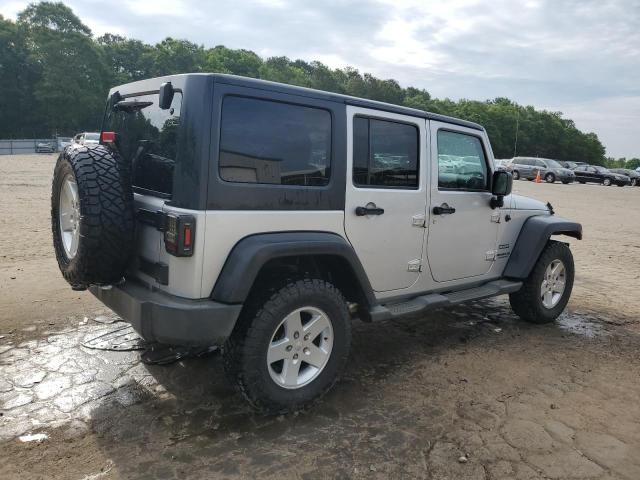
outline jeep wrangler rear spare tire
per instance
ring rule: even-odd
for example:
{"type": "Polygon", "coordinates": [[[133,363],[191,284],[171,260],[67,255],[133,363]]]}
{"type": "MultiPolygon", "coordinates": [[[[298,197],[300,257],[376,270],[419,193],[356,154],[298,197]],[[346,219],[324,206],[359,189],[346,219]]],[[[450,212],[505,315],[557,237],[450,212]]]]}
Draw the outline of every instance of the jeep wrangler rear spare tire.
{"type": "Polygon", "coordinates": [[[571,251],[565,243],[554,241],[549,241],[540,256],[532,271],[520,290],[509,295],[510,304],[515,313],[524,320],[532,323],[543,324],[553,322],[562,312],[566,306],[570,297],[574,280],[574,263],[571,251]]]}
{"type": "Polygon", "coordinates": [[[253,292],[223,350],[224,367],[230,381],[236,384],[243,395],[257,411],[267,414],[280,414],[304,408],[321,397],[331,389],[345,368],[351,344],[351,321],[344,296],[331,284],[321,279],[300,279],[272,292],[259,289],[253,292]]]}
{"type": "Polygon", "coordinates": [[[132,190],[129,169],[121,157],[101,144],[65,150],[59,157],[55,166],[52,191],[51,221],[54,247],[58,264],[63,276],[74,289],[84,289],[91,285],[106,285],[114,283],[121,279],[133,248],[135,229],[132,190]]]}

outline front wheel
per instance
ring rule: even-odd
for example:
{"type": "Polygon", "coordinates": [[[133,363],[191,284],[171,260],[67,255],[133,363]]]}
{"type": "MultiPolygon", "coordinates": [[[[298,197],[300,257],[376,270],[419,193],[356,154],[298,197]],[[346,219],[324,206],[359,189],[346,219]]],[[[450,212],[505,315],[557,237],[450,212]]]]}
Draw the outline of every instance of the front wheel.
{"type": "Polygon", "coordinates": [[[515,313],[524,320],[532,323],[541,324],[553,322],[562,312],[566,306],[570,297],[573,285],[575,271],[572,253],[566,244],[556,241],[549,241],[539,258],[529,276],[525,281],[522,288],[509,296],[511,306],[515,313]]]}
{"type": "Polygon", "coordinates": [[[515,171],[512,171],[512,176],[513,180],[517,180],[520,179],[520,175],[518,171],[517,170],[513,170],[515,171]]]}
{"type": "Polygon", "coordinates": [[[266,293],[258,291],[253,293],[223,351],[225,371],[254,409],[264,414],[280,414],[304,408],[321,397],[331,389],[345,368],[349,353],[351,340],[351,322],[345,299],[333,285],[321,279],[302,279],[291,283],[280,289],[267,298],[266,293]]]}
{"type": "Polygon", "coordinates": [[[548,173],[545,177],[545,181],[548,183],[554,183],[556,179],[553,173],[548,173]]]}
{"type": "Polygon", "coordinates": [[[636,186],[637,184],[637,179],[633,178],[632,180],[631,178],[631,182],[630,185],[632,186],[636,186]]]}

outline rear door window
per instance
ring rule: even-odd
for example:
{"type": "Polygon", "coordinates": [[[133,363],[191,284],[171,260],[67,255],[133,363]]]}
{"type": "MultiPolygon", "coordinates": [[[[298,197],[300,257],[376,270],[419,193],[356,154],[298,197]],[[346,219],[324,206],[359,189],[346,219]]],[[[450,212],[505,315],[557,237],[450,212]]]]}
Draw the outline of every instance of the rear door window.
{"type": "Polygon", "coordinates": [[[323,109],[274,101],[234,96],[228,96],[223,99],[220,139],[219,174],[223,180],[231,182],[288,185],[319,186],[327,185],[330,177],[331,159],[331,113],[323,109]]]}
{"type": "Polygon", "coordinates": [[[182,93],[175,91],[171,107],[165,110],[158,108],[158,94],[129,96],[114,106],[105,119],[103,130],[117,132],[116,143],[119,153],[131,163],[132,169],[134,190],[144,193],[155,194],[164,197],[170,197],[173,190],[173,177],[177,153],[177,142],[182,102],[182,93]]]}
{"type": "Polygon", "coordinates": [[[353,126],[354,130],[353,171],[353,184],[359,187],[417,189],[419,181],[419,163],[418,159],[419,151],[419,132],[417,126],[396,122],[363,117],[355,117],[353,126]]]}

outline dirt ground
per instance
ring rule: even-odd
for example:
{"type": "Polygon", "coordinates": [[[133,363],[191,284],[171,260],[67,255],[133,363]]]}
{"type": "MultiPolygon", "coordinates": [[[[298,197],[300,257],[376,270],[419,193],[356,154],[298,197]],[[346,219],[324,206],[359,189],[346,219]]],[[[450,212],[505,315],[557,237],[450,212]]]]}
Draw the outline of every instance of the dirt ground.
{"type": "Polygon", "coordinates": [[[576,262],[576,281],[569,309],[555,325],[533,326],[518,321],[503,298],[479,302],[410,319],[372,324],[355,323],[352,357],[344,379],[315,409],[295,415],[273,418],[253,415],[224,379],[219,355],[183,360],[164,367],[143,365],[138,351],[113,352],[86,348],[87,340],[125,327],[87,293],[71,291],[59,274],[52,249],[49,222],[50,182],[55,156],[46,155],[25,156],[0,156],[0,450],[0,478],[69,478],[73,479],[160,478],[361,478],[492,479],[583,478],[639,480],[640,474],[640,324],[637,303],[640,280],[640,188],[515,182],[514,191],[552,203],[558,215],[576,219],[584,225],[584,241],[570,241],[576,262]],[[41,440],[26,441],[29,435],[40,435],[41,440]]]}

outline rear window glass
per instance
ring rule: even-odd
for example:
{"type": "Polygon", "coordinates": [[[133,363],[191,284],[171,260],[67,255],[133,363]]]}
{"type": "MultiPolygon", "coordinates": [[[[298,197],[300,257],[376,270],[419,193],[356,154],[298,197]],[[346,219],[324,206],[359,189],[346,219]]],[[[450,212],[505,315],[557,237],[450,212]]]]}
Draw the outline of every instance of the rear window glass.
{"type": "Polygon", "coordinates": [[[133,175],[133,189],[169,196],[172,194],[174,168],[176,157],[178,127],[180,123],[180,113],[182,102],[182,93],[175,92],[170,109],[163,110],[158,107],[158,95],[154,94],[129,97],[116,105],[107,115],[103,130],[117,132],[116,143],[119,153],[127,160],[131,162],[133,175]]]}
{"type": "Polygon", "coordinates": [[[331,151],[331,114],[323,109],[244,97],[229,96],[224,99],[222,109],[219,167],[219,173],[223,180],[233,182],[290,185],[323,186],[329,183],[331,151]]]}

